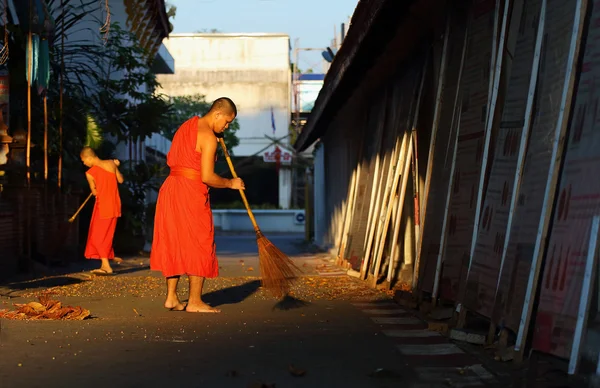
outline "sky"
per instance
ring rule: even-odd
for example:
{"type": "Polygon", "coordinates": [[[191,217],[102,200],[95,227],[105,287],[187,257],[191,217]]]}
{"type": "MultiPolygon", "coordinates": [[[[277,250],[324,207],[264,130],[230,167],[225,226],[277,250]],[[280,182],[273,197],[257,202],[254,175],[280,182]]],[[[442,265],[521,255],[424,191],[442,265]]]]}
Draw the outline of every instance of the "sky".
{"type": "MultiPolygon", "coordinates": [[[[225,33],[284,33],[290,36],[291,45],[294,50],[297,38],[299,48],[324,48],[331,45],[331,41],[334,37],[334,27],[339,40],[341,22],[345,23],[347,30],[348,20],[352,15],[357,4],[358,0],[198,0],[167,0],[167,3],[177,7],[176,15],[173,24],[174,28],[173,33],[190,33],[206,30],[216,29],[225,33]]],[[[316,73],[322,70],[322,61],[320,51],[300,51],[298,65],[302,71],[312,67],[316,73]]]]}

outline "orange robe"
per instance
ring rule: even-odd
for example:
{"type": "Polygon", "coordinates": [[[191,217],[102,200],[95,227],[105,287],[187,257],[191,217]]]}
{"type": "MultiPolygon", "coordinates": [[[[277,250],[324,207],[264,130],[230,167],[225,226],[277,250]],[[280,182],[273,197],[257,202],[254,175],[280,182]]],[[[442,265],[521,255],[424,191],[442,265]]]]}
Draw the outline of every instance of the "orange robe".
{"type": "Polygon", "coordinates": [[[117,175],[98,166],[93,166],[86,172],[94,178],[96,186],[97,193],[94,207],[89,229],[88,237],[84,256],[89,259],[98,259],[103,258],[110,259],[114,259],[113,241],[117,220],[121,215],[121,202],[118,190],[117,175]]]}
{"type": "Polygon", "coordinates": [[[167,158],[167,163],[170,168],[170,174],[160,188],[156,208],[150,264],[152,270],[161,271],[165,277],[188,275],[213,278],[218,276],[218,264],[214,236],[214,224],[210,205],[208,188],[201,178],[201,155],[196,151],[198,116],[184,122],[175,134],[167,158]]]}

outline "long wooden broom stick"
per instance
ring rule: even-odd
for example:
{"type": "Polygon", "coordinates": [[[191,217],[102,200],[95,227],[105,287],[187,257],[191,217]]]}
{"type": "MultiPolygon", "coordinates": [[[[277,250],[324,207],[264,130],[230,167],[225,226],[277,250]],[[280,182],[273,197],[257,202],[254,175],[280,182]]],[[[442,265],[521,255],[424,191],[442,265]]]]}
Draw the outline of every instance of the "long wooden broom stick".
{"type": "MultiPolygon", "coordinates": [[[[272,293],[276,297],[283,297],[289,292],[292,282],[297,276],[296,272],[300,272],[300,269],[282,252],[276,247],[263,235],[253,214],[245,194],[243,190],[239,190],[240,194],[256,233],[259,257],[262,285],[272,293]]],[[[223,139],[218,138],[230,170],[234,178],[238,177],[223,139]]]]}
{"type": "Polygon", "coordinates": [[[86,199],[78,209],[68,221],[69,221],[69,223],[75,222],[74,221],[83,208],[86,204],[91,198],[93,194],[91,192],[86,199]]]}

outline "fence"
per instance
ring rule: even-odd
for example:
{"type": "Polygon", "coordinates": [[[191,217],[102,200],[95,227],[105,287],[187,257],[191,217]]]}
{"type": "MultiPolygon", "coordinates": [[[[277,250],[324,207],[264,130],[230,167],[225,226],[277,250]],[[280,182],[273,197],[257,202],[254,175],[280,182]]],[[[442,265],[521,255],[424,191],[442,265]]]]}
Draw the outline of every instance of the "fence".
{"type": "MultiPolygon", "coordinates": [[[[600,2],[581,0],[474,0],[465,7],[451,1],[442,37],[433,41],[427,55],[417,55],[377,92],[377,98],[364,99],[360,110],[352,96],[321,140],[325,155],[324,162],[327,195],[336,198],[327,207],[329,222],[327,240],[337,248],[339,262],[360,273],[359,277],[374,285],[407,287],[421,300],[429,298],[435,303],[448,303],[458,308],[457,325],[463,326],[467,312],[486,318],[490,324],[490,337],[515,335],[515,350],[521,355],[530,338],[533,349],[570,360],[570,372],[576,372],[589,321],[597,318],[598,307],[590,303],[598,288],[597,244],[598,224],[594,217],[600,215],[600,137],[598,112],[600,97],[600,45],[600,2]]],[[[389,49],[378,59],[383,62],[395,53],[389,49]]]]}
{"type": "Polygon", "coordinates": [[[76,194],[62,194],[53,189],[46,189],[35,187],[30,189],[19,187],[4,186],[0,196],[0,278],[7,278],[19,272],[25,272],[31,269],[32,259],[46,265],[51,262],[67,262],[79,253],[78,219],[71,224],[67,223],[68,218],[75,212],[80,201],[80,196],[76,194]]]}

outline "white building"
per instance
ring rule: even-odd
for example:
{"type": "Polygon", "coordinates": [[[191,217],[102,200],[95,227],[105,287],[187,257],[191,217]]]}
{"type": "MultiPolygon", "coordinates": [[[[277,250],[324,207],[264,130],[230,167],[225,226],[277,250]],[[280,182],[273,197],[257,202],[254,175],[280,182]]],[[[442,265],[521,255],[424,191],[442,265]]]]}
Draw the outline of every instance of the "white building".
{"type": "MultiPolygon", "coordinates": [[[[135,3],[130,0],[109,0],[108,4],[110,20],[111,23],[118,23],[122,28],[134,33],[142,46],[148,50],[152,59],[151,64],[152,71],[157,74],[166,73],[171,75],[174,71],[174,60],[162,42],[169,33],[169,23],[165,8],[164,1],[142,0],[135,3]]],[[[68,47],[69,42],[90,43],[98,45],[103,45],[103,35],[100,28],[107,19],[107,13],[104,2],[92,3],[82,6],[80,2],[66,0],[63,5],[79,8],[77,12],[86,12],[86,16],[79,21],[74,27],[67,31],[65,42],[68,47]]],[[[151,138],[131,145],[127,142],[121,142],[117,144],[116,157],[122,160],[146,161],[145,153],[148,147],[159,154],[166,155],[170,143],[167,139],[159,140],[160,135],[155,135],[151,138]]],[[[28,13],[28,4],[21,0],[9,0],[8,7],[12,20],[16,25],[21,20],[26,20],[28,13]]],[[[53,8],[54,17],[60,11],[60,2],[53,2],[53,8]]],[[[59,32],[62,25],[58,21],[56,28],[59,32]]],[[[75,74],[65,74],[65,77],[75,77],[75,74]]],[[[117,78],[122,75],[113,73],[112,77],[117,78]]],[[[41,4],[40,0],[35,1],[41,4]]],[[[82,56],[79,60],[84,60],[82,56]]]]}
{"type": "MultiPolygon", "coordinates": [[[[291,100],[290,38],[286,34],[244,34],[198,33],[196,34],[172,34],[164,43],[177,64],[175,74],[163,74],[158,77],[163,93],[170,96],[180,96],[198,94],[204,94],[208,102],[223,96],[231,98],[237,104],[240,130],[236,133],[241,143],[232,150],[236,156],[262,155],[266,152],[272,152],[274,148],[271,138],[282,138],[281,143],[289,147],[289,133],[291,109],[291,100]]],[[[290,207],[291,177],[289,169],[281,168],[279,176],[279,207],[286,209],[290,207]]]]}

